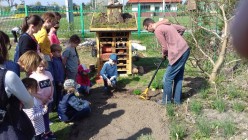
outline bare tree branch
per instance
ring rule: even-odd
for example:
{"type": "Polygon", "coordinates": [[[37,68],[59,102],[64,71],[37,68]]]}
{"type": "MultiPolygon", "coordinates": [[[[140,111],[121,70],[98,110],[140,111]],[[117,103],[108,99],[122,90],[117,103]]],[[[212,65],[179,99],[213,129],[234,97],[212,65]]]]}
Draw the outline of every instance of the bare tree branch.
{"type": "Polygon", "coordinates": [[[191,36],[192,36],[197,48],[198,48],[203,55],[208,58],[208,60],[212,63],[210,64],[215,65],[214,61],[205,53],[199,45],[193,33],[191,32],[190,31],[191,36]]]}
{"type": "Polygon", "coordinates": [[[204,30],[213,34],[220,40],[222,40],[221,36],[216,33],[216,32],[206,28],[198,24],[197,23],[195,20],[191,19],[196,25],[202,29],[204,29],[204,30]]]}

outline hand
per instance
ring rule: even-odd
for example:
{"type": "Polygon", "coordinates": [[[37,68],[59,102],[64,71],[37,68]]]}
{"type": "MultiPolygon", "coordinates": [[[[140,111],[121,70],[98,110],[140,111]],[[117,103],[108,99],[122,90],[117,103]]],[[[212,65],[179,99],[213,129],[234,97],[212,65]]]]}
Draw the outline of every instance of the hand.
{"type": "Polygon", "coordinates": [[[44,105],[43,111],[45,114],[48,110],[48,106],[46,105],[44,105]]]}
{"type": "Polygon", "coordinates": [[[111,86],[111,82],[110,79],[107,79],[107,82],[109,86],[111,86]]]}
{"type": "Polygon", "coordinates": [[[162,58],[162,59],[164,62],[167,58],[167,56],[163,55],[162,58]]]}
{"type": "Polygon", "coordinates": [[[114,80],[115,77],[113,75],[110,79],[110,81],[114,80]]]}

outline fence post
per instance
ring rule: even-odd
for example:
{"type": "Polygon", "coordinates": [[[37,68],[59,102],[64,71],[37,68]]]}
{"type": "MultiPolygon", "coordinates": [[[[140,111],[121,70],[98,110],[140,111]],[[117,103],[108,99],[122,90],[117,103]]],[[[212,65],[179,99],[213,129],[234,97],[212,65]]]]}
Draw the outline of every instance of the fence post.
{"type": "Polygon", "coordinates": [[[83,39],[85,37],[84,30],[84,16],[83,12],[84,14],[83,5],[82,3],[80,6],[80,14],[81,28],[81,34],[83,39]]]}
{"type": "Polygon", "coordinates": [[[140,2],[138,5],[138,35],[140,38],[141,28],[140,26],[141,22],[141,13],[140,2]]]}
{"type": "Polygon", "coordinates": [[[25,16],[28,16],[28,7],[29,6],[25,5],[25,16]]]}

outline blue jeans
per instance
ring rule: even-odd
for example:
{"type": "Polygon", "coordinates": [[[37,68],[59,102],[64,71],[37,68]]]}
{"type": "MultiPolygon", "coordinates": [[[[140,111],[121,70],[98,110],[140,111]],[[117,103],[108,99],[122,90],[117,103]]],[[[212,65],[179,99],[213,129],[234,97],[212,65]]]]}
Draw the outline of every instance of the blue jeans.
{"type": "Polygon", "coordinates": [[[163,104],[168,103],[171,103],[172,97],[172,93],[174,93],[174,102],[175,104],[179,104],[181,103],[182,85],[183,78],[185,66],[185,64],[188,58],[190,53],[190,49],[188,49],[177,61],[177,62],[172,65],[168,64],[166,71],[163,78],[163,93],[162,102],[163,104]],[[173,92],[172,89],[172,85],[173,87],[173,92]],[[173,83],[174,80],[174,85],[173,83]],[[167,102],[166,101],[167,98],[167,102]]]}

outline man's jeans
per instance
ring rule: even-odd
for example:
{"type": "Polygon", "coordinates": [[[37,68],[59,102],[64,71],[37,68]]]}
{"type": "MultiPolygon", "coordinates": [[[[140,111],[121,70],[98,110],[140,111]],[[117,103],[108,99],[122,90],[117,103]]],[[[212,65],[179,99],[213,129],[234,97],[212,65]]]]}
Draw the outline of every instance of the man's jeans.
{"type": "Polygon", "coordinates": [[[188,58],[190,53],[190,49],[188,49],[181,57],[177,62],[172,65],[168,64],[166,71],[163,78],[163,93],[162,102],[163,104],[170,103],[171,103],[172,97],[172,85],[173,87],[174,98],[174,102],[175,104],[179,104],[181,103],[182,85],[183,78],[185,66],[185,64],[188,58]],[[174,80],[174,84],[173,86],[173,82],[174,80]],[[166,101],[167,99],[167,103],[166,101]]]}

